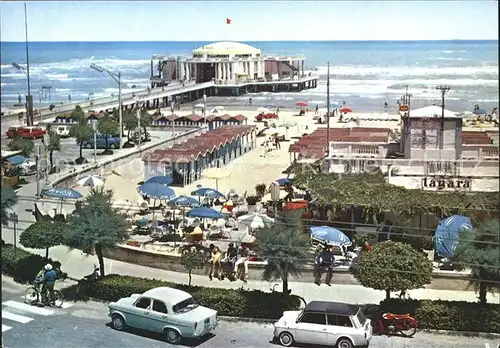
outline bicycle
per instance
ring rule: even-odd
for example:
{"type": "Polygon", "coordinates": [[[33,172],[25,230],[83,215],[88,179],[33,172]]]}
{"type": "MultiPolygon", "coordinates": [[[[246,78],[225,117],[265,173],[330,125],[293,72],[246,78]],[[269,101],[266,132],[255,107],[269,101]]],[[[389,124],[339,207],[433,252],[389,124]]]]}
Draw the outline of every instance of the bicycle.
{"type": "MultiPolygon", "coordinates": [[[[35,305],[40,303],[42,299],[42,295],[41,291],[40,284],[35,284],[27,288],[25,292],[25,302],[31,305],[35,305]]],[[[58,290],[53,290],[51,293],[49,290],[48,295],[49,299],[47,303],[52,307],[61,308],[64,302],[64,295],[58,290]]]]}
{"type": "Polygon", "coordinates": [[[78,281],[78,284],[76,289],[76,293],[78,296],[85,295],[90,286],[100,277],[100,268],[95,264],[93,265],[94,269],[93,272],[89,275],[86,276],[78,281]]]}

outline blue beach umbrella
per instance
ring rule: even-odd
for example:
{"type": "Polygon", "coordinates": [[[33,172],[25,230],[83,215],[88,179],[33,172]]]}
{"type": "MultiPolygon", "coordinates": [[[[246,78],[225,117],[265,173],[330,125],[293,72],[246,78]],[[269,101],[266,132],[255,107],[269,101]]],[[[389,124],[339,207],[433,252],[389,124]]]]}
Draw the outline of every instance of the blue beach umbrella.
{"type": "Polygon", "coordinates": [[[175,198],[167,202],[168,205],[174,207],[192,207],[192,208],[201,206],[198,200],[194,198],[182,195],[175,198]]]}
{"type": "Polygon", "coordinates": [[[191,210],[185,215],[189,217],[207,218],[216,219],[223,218],[223,215],[219,212],[213,209],[205,207],[199,207],[191,210]]]}
{"type": "Polygon", "coordinates": [[[352,243],[348,236],[339,230],[328,226],[315,226],[310,228],[311,232],[311,238],[330,244],[342,246],[350,246],[352,243]]]}
{"type": "Polygon", "coordinates": [[[16,156],[12,156],[6,159],[6,161],[10,162],[13,165],[19,165],[25,162],[26,158],[24,156],[18,155],[14,155],[16,156]]]}
{"type": "Polygon", "coordinates": [[[435,248],[439,256],[446,257],[452,257],[456,246],[458,242],[459,234],[464,230],[469,230],[473,229],[471,220],[469,217],[457,215],[454,215],[442,220],[436,228],[434,240],[435,248]]]}
{"type": "Polygon", "coordinates": [[[173,178],[168,176],[153,176],[143,183],[145,184],[154,183],[164,185],[166,186],[171,184],[172,182],[173,184],[173,178]]]}
{"type": "Polygon", "coordinates": [[[203,188],[199,188],[191,193],[191,195],[203,197],[213,198],[214,199],[218,198],[225,197],[225,195],[218,191],[214,189],[209,188],[205,188],[201,187],[203,188]]]}
{"type": "Polygon", "coordinates": [[[290,179],[286,178],[282,178],[275,181],[281,186],[286,186],[291,184],[291,183],[290,179]]]}
{"type": "Polygon", "coordinates": [[[58,187],[54,187],[46,190],[42,190],[41,195],[47,197],[55,198],[60,199],[78,199],[83,197],[83,195],[79,192],[71,188],[58,187]]]}
{"type": "Polygon", "coordinates": [[[175,193],[173,189],[169,187],[156,183],[145,183],[145,184],[138,186],[137,189],[140,194],[147,197],[160,200],[164,200],[171,199],[175,197],[175,193]]]}
{"type": "Polygon", "coordinates": [[[473,111],[474,114],[479,115],[486,115],[487,113],[488,112],[484,109],[477,109],[473,111]]]}

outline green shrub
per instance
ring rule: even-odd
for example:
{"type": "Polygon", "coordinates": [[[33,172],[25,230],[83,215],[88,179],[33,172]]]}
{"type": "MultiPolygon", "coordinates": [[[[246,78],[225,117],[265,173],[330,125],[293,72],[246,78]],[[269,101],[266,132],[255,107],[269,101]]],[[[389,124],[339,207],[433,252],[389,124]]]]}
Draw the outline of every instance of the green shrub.
{"type": "Polygon", "coordinates": [[[434,248],[433,241],[433,236],[424,236],[405,234],[399,234],[391,236],[391,240],[411,245],[414,249],[418,251],[425,250],[431,250],[434,248]]]}
{"type": "MultiPolygon", "coordinates": [[[[286,310],[284,303],[284,299],[281,293],[267,293],[260,291],[251,291],[216,288],[208,288],[171,283],[159,280],[133,277],[129,276],[109,275],[95,282],[92,287],[88,290],[86,295],[106,301],[115,301],[121,298],[130,296],[132,294],[140,294],[152,288],[164,286],[172,287],[190,293],[198,304],[217,310],[219,315],[252,318],[259,318],[276,319],[281,317],[283,310],[286,310]]],[[[291,295],[290,309],[299,308],[300,302],[299,297],[291,295]]]]}
{"type": "Polygon", "coordinates": [[[61,263],[51,259],[45,260],[45,258],[37,254],[34,254],[19,248],[14,248],[14,246],[10,244],[5,244],[1,246],[1,255],[2,269],[4,273],[13,277],[15,281],[22,282],[30,282],[34,280],[38,272],[42,269],[45,264],[49,263],[53,266],[57,273],[58,278],[62,279],[67,277],[67,274],[61,271],[61,263]]]}
{"type": "Polygon", "coordinates": [[[477,332],[500,332],[500,306],[493,304],[489,304],[483,305],[479,303],[460,301],[452,301],[410,300],[402,301],[395,299],[383,300],[380,305],[383,311],[398,313],[409,313],[414,316],[418,320],[420,328],[425,329],[477,332]]]}

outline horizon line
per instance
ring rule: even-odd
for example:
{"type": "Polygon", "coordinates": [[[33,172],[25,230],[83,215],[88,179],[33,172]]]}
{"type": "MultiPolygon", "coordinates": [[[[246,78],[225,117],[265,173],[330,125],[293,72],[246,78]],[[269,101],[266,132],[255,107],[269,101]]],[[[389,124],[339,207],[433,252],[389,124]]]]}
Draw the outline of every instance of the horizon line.
{"type": "MultiPolygon", "coordinates": [[[[498,39],[446,39],[432,40],[428,39],[418,40],[400,40],[402,39],[394,40],[359,40],[339,39],[337,40],[242,40],[238,41],[234,40],[136,40],[128,41],[124,40],[98,41],[47,41],[29,40],[28,43],[107,43],[111,42],[120,43],[135,43],[146,42],[150,43],[163,42],[183,42],[187,43],[192,42],[223,42],[227,41],[232,42],[472,42],[498,42],[498,39]]],[[[3,43],[25,43],[25,41],[14,41],[0,40],[3,43]]]]}

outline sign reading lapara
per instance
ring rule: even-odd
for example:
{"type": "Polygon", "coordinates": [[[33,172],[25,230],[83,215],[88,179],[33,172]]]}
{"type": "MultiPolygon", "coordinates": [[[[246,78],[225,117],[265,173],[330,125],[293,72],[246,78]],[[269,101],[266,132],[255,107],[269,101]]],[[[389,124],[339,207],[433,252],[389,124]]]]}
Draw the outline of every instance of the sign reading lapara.
{"type": "Polygon", "coordinates": [[[428,177],[422,179],[422,189],[449,190],[470,190],[472,185],[471,179],[446,178],[426,178],[428,177]]]}

